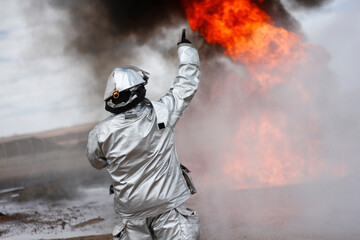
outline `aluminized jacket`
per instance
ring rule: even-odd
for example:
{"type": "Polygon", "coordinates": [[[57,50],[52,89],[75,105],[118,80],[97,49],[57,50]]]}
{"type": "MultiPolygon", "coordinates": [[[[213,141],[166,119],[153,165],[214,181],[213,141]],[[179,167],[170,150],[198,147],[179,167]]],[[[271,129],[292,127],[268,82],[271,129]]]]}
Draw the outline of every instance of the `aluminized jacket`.
{"type": "Polygon", "coordinates": [[[115,210],[122,218],[144,218],[154,216],[172,209],[186,201],[191,195],[190,191],[180,166],[174,144],[174,129],[178,120],[193,97],[198,88],[200,77],[200,64],[197,50],[192,44],[180,44],[178,48],[179,66],[178,73],[169,92],[157,101],[151,101],[146,99],[136,107],[126,112],[111,116],[101,122],[89,133],[87,153],[89,160],[93,167],[101,169],[106,167],[113,181],[115,194],[114,198],[115,210]]]}

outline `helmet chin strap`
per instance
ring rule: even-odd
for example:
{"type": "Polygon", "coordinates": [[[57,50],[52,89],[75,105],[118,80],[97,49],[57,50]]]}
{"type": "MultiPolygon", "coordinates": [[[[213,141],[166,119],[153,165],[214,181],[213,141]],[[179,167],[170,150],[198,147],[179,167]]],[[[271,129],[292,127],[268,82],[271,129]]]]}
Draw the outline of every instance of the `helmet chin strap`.
{"type": "Polygon", "coordinates": [[[126,111],[134,107],[141,102],[142,102],[145,97],[146,93],[146,89],[144,87],[140,87],[135,90],[134,94],[131,95],[129,100],[127,101],[130,103],[123,103],[116,104],[113,102],[113,98],[111,98],[105,102],[105,109],[110,112],[116,114],[118,114],[126,111]]]}

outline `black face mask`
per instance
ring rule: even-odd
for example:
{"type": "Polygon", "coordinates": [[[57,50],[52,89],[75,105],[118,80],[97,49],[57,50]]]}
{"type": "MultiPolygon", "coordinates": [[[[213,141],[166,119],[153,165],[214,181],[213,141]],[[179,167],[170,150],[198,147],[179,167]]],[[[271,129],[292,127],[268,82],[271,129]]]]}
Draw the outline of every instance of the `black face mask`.
{"type": "Polygon", "coordinates": [[[130,90],[126,90],[119,93],[119,96],[116,100],[113,96],[105,102],[105,109],[110,112],[116,114],[118,114],[124,112],[134,107],[138,104],[144,99],[146,94],[146,90],[144,86],[140,85],[137,89],[132,92],[130,90]],[[130,98],[130,97],[134,96],[135,94],[137,97],[127,105],[120,107],[112,107],[107,104],[111,101],[114,104],[118,104],[123,102],[127,102],[130,98]]]}
{"type": "Polygon", "coordinates": [[[118,104],[124,102],[124,103],[128,101],[131,95],[131,91],[130,90],[127,90],[123,91],[119,93],[118,94],[118,98],[115,99],[114,95],[111,99],[114,104],[118,104]]]}

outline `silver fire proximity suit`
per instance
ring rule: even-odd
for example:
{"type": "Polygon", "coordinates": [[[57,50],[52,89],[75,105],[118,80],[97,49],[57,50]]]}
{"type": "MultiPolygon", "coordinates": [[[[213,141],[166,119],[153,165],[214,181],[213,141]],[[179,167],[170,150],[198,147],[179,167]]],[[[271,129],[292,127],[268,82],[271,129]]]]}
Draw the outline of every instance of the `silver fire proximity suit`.
{"type": "Polygon", "coordinates": [[[124,112],[112,115],[101,122],[89,133],[87,151],[88,158],[92,166],[98,169],[106,168],[112,179],[114,190],[114,207],[121,220],[116,224],[113,234],[115,239],[128,239],[132,240],[149,239],[199,239],[200,233],[199,217],[196,212],[184,206],[184,202],[196,191],[188,174],[188,170],[179,163],[174,144],[174,132],[176,124],[196,92],[198,88],[200,79],[200,65],[198,53],[196,47],[188,43],[181,43],[178,47],[179,68],[178,73],[169,92],[157,101],[145,99],[134,107],[124,112]]]}

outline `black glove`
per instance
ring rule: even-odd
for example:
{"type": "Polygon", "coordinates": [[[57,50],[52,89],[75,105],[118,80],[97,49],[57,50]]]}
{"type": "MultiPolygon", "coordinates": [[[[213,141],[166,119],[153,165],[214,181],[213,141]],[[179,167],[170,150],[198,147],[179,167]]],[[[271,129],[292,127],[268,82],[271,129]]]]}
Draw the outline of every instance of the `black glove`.
{"type": "Polygon", "coordinates": [[[186,29],[184,28],[182,32],[182,34],[181,41],[176,44],[178,45],[182,43],[187,43],[191,44],[191,42],[187,39],[186,38],[186,29]]]}

